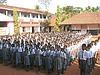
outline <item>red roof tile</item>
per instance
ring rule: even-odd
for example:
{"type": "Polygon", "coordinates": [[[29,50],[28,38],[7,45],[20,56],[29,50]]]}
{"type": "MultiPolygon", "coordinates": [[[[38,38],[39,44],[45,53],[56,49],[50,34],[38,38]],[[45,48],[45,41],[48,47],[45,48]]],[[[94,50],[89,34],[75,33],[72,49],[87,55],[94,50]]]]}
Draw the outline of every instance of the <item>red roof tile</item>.
{"type": "Polygon", "coordinates": [[[50,25],[48,26],[54,26],[56,23],[56,16],[54,15],[52,15],[50,19],[50,25]]]}
{"type": "Polygon", "coordinates": [[[0,5],[0,9],[10,10],[14,10],[12,9],[15,8],[17,9],[17,11],[30,13],[39,13],[44,14],[46,12],[44,11],[38,11],[34,9],[25,8],[13,6],[4,5],[0,5]]]}
{"type": "Polygon", "coordinates": [[[100,24],[100,12],[83,12],[85,13],[81,13],[74,16],[68,19],[67,19],[60,24],[100,24]]]}

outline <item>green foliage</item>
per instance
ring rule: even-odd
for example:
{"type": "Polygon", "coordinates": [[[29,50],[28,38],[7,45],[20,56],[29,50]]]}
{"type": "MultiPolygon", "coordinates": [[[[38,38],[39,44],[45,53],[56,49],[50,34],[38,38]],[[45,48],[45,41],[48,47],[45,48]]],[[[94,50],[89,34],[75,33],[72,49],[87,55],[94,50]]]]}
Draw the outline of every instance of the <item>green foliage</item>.
{"type": "Polygon", "coordinates": [[[40,10],[40,6],[38,5],[36,5],[35,8],[35,10],[40,10]]]}
{"type": "Polygon", "coordinates": [[[62,21],[64,21],[64,20],[69,18],[79,13],[84,12],[100,12],[100,7],[96,6],[98,7],[91,7],[89,6],[84,9],[80,7],[67,6],[65,7],[63,7],[62,10],[62,14],[63,16],[62,21]]]}
{"type": "Polygon", "coordinates": [[[96,6],[98,7],[91,7],[89,6],[85,8],[84,12],[100,12],[100,7],[96,6]]]}
{"type": "Polygon", "coordinates": [[[56,25],[54,27],[54,31],[60,31],[60,24],[62,20],[62,9],[58,6],[57,6],[56,19],[56,25]]]}
{"type": "Polygon", "coordinates": [[[62,14],[65,16],[67,17],[65,18],[69,18],[76,14],[77,14],[83,11],[83,8],[79,7],[67,6],[62,8],[63,12],[62,14]]]}
{"type": "Polygon", "coordinates": [[[13,15],[14,25],[14,34],[16,35],[20,34],[20,31],[18,30],[20,30],[18,18],[18,14],[16,9],[14,7],[13,11],[13,15]]]}

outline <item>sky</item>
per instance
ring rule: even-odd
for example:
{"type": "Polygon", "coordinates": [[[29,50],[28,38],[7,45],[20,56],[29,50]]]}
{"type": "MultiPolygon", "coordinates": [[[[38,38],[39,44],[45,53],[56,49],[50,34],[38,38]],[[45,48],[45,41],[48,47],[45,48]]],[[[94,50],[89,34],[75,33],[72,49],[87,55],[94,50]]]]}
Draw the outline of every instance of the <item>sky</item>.
{"type": "MultiPolygon", "coordinates": [[[[57,5],[59,5],[61,7],[66,6],[70,6],[68,5],[78,7],[83,7],[83,8],[88,6],[97,7],[95,6],[100,6],[100,0],[52,0],[49,7],[49,12],[54,13],[56,12],[57,5]]],[[[26,8],[32,8],[32,10],[35,6],[36,5],[40,4],[39,3],[38,0],[7,0],[7,4],[13,6],[23,7],[26,8]]],[[[44,9],[43,5],[41,9],[44,9]]]]}

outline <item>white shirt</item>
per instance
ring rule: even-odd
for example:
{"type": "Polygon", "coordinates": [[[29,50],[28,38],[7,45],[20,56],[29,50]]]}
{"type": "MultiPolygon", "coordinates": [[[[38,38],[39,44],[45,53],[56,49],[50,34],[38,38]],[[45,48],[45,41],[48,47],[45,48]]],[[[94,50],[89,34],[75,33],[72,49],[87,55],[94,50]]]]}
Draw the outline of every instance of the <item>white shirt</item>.
{"type": "Polygon", "coordinates": [[[90,49],[91,52],[92,50],[92,57],[94,57],[96,50],[96,46],[94,44],[90,49]]]}
{"type": "Polygon", "coordinates": [[[30,53],[35,54],[35,49],[32,49],[32,52],[30,53]]]}
{"type": "Polygon", "coordinates": [[[18,52],[22,52],[22,47],[19,47],[18,50],[18,52]]]}
{"type": "Polygon", "coordinates": [[[88,50],[90,51],[85,51],[87,52],[87,56],[86,54],[87,58],[92,58],[92,51],[88,50]]]}
{"type": "Polygon", "coordinates": [[[0,48],[1,50],[3,46],[1,45],[3,44],[0,44],[0,48]]]}
{"type": "Polygon", "coordinates": [[[87,54],[86,50],[83,51],[82,49],[80,52],[79,50],[78,57],[80,60],[86,60],[87,58],[87,54]]]}

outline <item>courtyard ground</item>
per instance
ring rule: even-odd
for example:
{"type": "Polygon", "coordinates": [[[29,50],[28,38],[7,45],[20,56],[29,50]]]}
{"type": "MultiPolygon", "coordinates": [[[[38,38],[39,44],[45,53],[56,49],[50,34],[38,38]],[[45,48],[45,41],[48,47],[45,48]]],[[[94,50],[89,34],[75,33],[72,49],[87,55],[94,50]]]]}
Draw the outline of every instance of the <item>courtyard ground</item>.
{"type": "MultiPolygon", "coordinates": [[[[35,70],[28,71],[28,72],[22,69],[19,69],[13,68],[10,66],[5,66],[2,64],[0,64],[0,75],[46,75],[46,73],[37,71],[35,70]]],[[[75,61],[65,72],[63,75],[79,75],[79,70],[78,65],[75,61]]],[[[92,71],[92,75],[100,75],[100,65],[96,65],[96,66],[93,72],[92,71]]],[[[56,74],[51,74],[54,75],[56,74]]]]}

